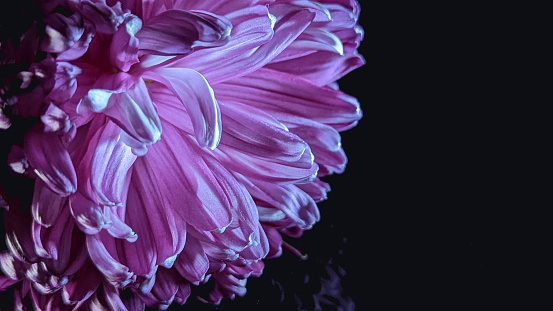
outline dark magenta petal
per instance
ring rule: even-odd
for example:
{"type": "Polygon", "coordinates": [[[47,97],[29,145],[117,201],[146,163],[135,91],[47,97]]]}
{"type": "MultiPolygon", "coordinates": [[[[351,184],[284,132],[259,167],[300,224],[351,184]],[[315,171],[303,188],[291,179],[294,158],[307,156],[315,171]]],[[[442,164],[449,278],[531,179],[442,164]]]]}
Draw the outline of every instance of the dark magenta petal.
{"type": "Polygon", "coordinates": [[[34,220],[43,226],[48,227],[52,225],[56,220],[62,208],[67,200],[66,198],[60,196],[54,192],[41,180],[38,178],[35,182],[33,198],[31,209],[34,220]]]}
{"type": "Polygon", "coordinates": [[[35,126],[25,135],[24,146],[25,153],[30,164],[34,168],[34,172],[56,193],[62,196],[66,196],[76,191],[77,183],[77,177],[70,156],[60,138],[60,136],[54,133],[46,133],[41,131],[40,126],[35,126]]]}
{"type": "Polygon", "coordinates": [[[84,32],[84,28],[80,24],[81,22],[79,14],[74,14],[68,17],[58,13],[52,13],[45,20],[46,26],[45,35],[41,44],[41,49],[47,52],[56,53],[63,52],[70,48],[78,41],[79,41],[84,32]]]}

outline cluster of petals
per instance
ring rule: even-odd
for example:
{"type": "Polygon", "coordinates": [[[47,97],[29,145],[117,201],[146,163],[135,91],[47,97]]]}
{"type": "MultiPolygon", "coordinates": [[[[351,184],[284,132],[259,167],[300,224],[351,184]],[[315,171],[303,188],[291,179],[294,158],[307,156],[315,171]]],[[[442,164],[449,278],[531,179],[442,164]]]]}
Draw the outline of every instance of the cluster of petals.
{"type": "MultiPolygon", "coordinates": [[[[4,213],[8,250],[0,253],[0,290],[14,286],[14,303],[21,308],[29,298],[38,310],[54,307],[119,310],[143,310],[145,305],[162,309],[174,303],[185,304],[193,286],[210,286],[210,295],[201,299],[217,304],[223,299],[245,294],[246,278],[262,274],[263,260],[282,255],[282,234],[296,238],[320,219],[317,204],[331,188],[320,178],[343,171],[347,160],[340,143],[340,132],[354,127],[362,116],[357,100],[337,89],[336,80],[365,63],[357,50],[364,33],[357,23],[359,7],[355,0],[200,0],[60,0],[39,2],[44,30],[39,47],[48,56],[33,67],[45,71],[43,84],[11,104],[14,115],[40,119],[25,132],[22,145],[13,145],[7,162],[14,171],[36,179],[30,212],[10,206],[4,213]]],[[[9,125],[9,120],[1,114],[3,124],[9,125]]]]}

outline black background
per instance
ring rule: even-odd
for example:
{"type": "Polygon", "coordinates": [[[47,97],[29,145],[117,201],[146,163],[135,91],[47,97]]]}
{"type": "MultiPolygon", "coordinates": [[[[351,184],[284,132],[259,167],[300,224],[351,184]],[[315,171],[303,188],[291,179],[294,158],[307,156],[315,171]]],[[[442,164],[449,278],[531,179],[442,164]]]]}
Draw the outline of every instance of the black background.
{"type": "Polygon", "coordinates": [[[521,151],[512,145],[525,139],[517,131],[521,117],[513,117],[510,102],[514,99],[505,78],[513,68],[505,51],[516,30],[505,26],[514,22],[501,8],[459,4],[420,4],[390,3],[386,7],[363,1],[360,22],[366,31],[360,51],[368,63],[339,81],[341,89],[359,99],[365,115],[357,127],[342,134],[342,143],[350,162],[345,173],[324,179],[332,186],[328,200],[320,204],[321,221],[301,238],[286,240],[310,257],[303,261],[286,252],[278,259],[267,260],[264,275],[248,279],[248,294],[233,301],[224,300],[220,306],[204,305],[191,296],[186,306],[173,306],[169,310],[316,310],[317,301],[323,301],[319,310],[551,310],[551,301],[543,303],[544,297],[550,297],[550,280],[546,279],[543,261],[550,244],[542,244],[540,237],[547,236],[546,226],[535,223],[536,218],[527,218],[522,211],[535,205],[519,183],[521,169],[516,156],[521,151]]]}

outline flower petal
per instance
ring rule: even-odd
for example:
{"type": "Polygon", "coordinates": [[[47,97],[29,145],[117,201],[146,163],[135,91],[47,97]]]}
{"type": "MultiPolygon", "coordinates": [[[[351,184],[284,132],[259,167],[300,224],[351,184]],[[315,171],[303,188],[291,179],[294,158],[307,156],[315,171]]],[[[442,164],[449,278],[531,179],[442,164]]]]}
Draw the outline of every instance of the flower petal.
{"type": "Polygon", "coordinates": [[[152,78],[164,84],[178,97],[185,107],[193,126],[197,140],[200,146],[212,149],[216,148],[220,140],[221,134],[221,119],[219,107],[214,95],[213,90],[204,77],[199,73],[193,70],[184,68],[159,68],[155,70],[155,74],[149,74],[152,78]]]}
{"type": "Polygon", "coordinates": [[[93,2],[88,0],[84,0],[79,3],[81,7],[81,12],[83,15],[85,17],[93,23],[97,32],[109,34],[115,33],[121,23],[123,23],[123,13],[121,9],[121,5],[119,2],[111,8],[107,4],[100,2],[93,2]]]}
{"type": "Polygon", "coordinates": [[[97,269],[101,271],[104,276],[110,283],[122,286],[128,284],[134,273],[128,271],[130,270],[112,257],[100,239],[100,237],[97,233],[96,235],[87,235],[86,239],[86,243],[90,257],[97,269]]]}
{"type": "Polygon", "coordinates": [[[228,40],[232,26],[228,20],[224,17],[207,12],[189,12],[181,10],[168,10],[147,20],[143,28],[137,34],[140,43],[139,48],[149,54],[156,55],[175,55],[188,54],[196,47],[214,47],[226,44],[228,40]]]}
{"type": "Polygon", "coordinates": [[[45,35],[41,44],[41,49],[44,51],[54,53],[59,53],[68,49],[72,46],[80,39],[84,32],[84,28],[80,27],[80,16],[77,14],[67,17],[59,13],[54,13],[47,16],[45,20],[46,25],[45,30],[45,35]]]}
{"type": "Polygon", "coordinates": [[[34,187],[33,200],[31,205],[31,209],[34,220],[43,226],[48,227],[52,225],[56,220],[66,201],[66,198],[58,195],[51,190],[41,179],[36,179],[34,187]]]}
{"type": "Polygon", "coordinates": [[[222,183],[221,179],[228,178],[230,174],[220,166],[213,167],[208,158],[204,158],[205,154],[191,139],[172,126],[166,126],[167,130],[162,141],[150,147],[147,155],[143,158],[139,158],[134,166],[133,179],[137,178],[137,187],[144,187],[146,178],[152,183],[151,187],[157,190],[142,189],[141,192],[147,191],[155,191],[162,201],[170,204],[167,209],[173,214],[178,215],[188,223],[202,230],[223,230],[231,223],[231,214],[229,210],[230,198],[235,195],[234,189],[222,183]],[[167,159],[162,162],[158,159],[167,159]]]}
{"type": "Polygon", "coordinates": [[[28,161],[34,169],[34,172],[56,193],[62,196],[66,196],[76,191],[77,179],[74,167],[70,157],[59,136],[54,133],[45,133],[40,130],[40,126],[35,126],[25,134],[24,145],[24,149],[28,161]]]}
{"type": "Polygon", "coordinates": [[[150,144],[154,143],[160,139],[162,130],[160,121],[145,84],[143,80],[139,79],[136,83],[125,92],[112,94],[109,98],[109,102],[107,108],[102,112],[110,117],[111,120],[132,137],[143,144],[150,144]]]}
{"type": "Polygon", "coordinates": [[[77,81],[76,77],[82,72],[80,68],[69,63],[65,62],[58,61],[56,64],[56,72],[54,76],[55,82],[54,87],[48,96],[50,100],[61,103],[66,101],[70,99],[74,94],[77,88],[77,81]]]}
{"type": "Polygon", "coordinates": [[[96,131],[88,144],[96,147],[92,149],[90,173],[83,172],[84,176],[89,176],[90,183],[98,199],[102,204],[109,205],[117,205],[123,202],[130,179],[130,174],[132,165],[136,159],[129,146],[125,145],[120,138],[120,129],[112,122],[108,122],[96,131]]]}
{"type": "Polygon", "coordinates": [[[87,234],[96,234],[103,228],[109,225],[104,216],[101,208],[98,203],[94,202],[87,198],[79,192],[77,192],[70,197],[69,204],[71,212],[80,230],[87,234]]]}
{"type": "Polygon", "coordinates": [[[32,236],[34,243],[36,253],[40,256],[46,258],[53,258],[59,266],[65,268],[69,259],[69,256],[64,256],[69,254],[71,245],[71,237],[73,229],[73,223],[69,223],[71,218],[67,211],[62,211],[53,225],[47,228],[42,226],[38,222],[33,222],[32,227],[32,236]],[[62,256],[58,256],[60,251],[63,253],[62,256]]]}
{"type": "Polygon", "coordinates": [[[315,157],[315,161],[319,166],[319,176],[324,176],[335,173],[343,173],[347,162],[347,158],[341,146],[341,141],[340,134],[332,127],[321,123],[300,117],[296,119],[290,118],[286,120],[291,132],[296,134],[308,143],[315,157]]]}
{"type": "Polygon", "coordinates": [[[329,87],[320,87],[308,81],[290,74],[280,72],[269,69],[260,69],[255,72],[241,78],[216,85],[215,91],[220,100],[224,99],[243,103],[266,111],[285,124],[287,118],[302,117],[320,122],[331,126],[339,131],[346,130],[356,125],[362,114],[358,101],[354,98],[329,87]]]}
{"type": "Polygon", "coordinates": [[[203,74],[210,83],[214,84],[245,75],[256,70],[269,62],[287,47],[311,22],[316,14],[306,10],[297,10],[277,18],[269,13],[267,7],[263,5],[236,11],[227,16],[233,25],[233,29],[231,35],[232,39],[228,44],[221,47],[197,51],[174,63],[173,66],[178,66],[192,68],[203,74]]]}
{"type": "Polygon", "coordinates": [[[252,182],[242,178],[242,181],[254,198],[259,206],[266,207],[273,207],[282,211],[303,230],[310,229],[314,223],[320,219],[319,211],[315,202],[310,196],[295,185],[291,184],[284,185],[258,181],[252,182]]]}
{"type": "Polygon", "coordinates": [[[204,279],[209,267],[209,261],[199,241],[188,234],[185,247],[175,261],[174,266],[181,275],[190,282],[195,285],[199,285],[204,279]]]}
{"type": "Polygon", "coordinates": [[[72,305],[85,300],[89,298],[97,289],[101,282],[100,273],[93,267],[89,264],[78,270],[77,272],[63,287],[62,293],[61,293],[64,303],[68,305],[72,305]]]}
{"type": "Polygon", "coordinates": [[[139,45],[139,41],[135,36],[142,27],[142,21],[137,17],[131,14],[126,17],[124,23],[122,24],[114,35],[110,47],[110,57],[111,63],[122,71],[127,72],[132,65],[139,62],[138,55],[139,45]]]}

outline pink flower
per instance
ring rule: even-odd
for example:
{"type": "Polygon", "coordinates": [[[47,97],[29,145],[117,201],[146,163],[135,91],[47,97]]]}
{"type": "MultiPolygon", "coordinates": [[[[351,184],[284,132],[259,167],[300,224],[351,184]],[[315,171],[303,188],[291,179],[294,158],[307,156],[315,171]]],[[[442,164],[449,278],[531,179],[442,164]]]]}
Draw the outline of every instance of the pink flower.
{"type": "Polygon", "coordinates": [[[282,254],[282,233],[296,238],[320,219],[316,203],[326,198],[329,186],[319,178],[345,170],[346,157],[341,147],[339,132],[353,127],[362,116],[357,100],[336,89],[335,80],[365,63],[356,51],[363,34],[357,22],[359,8],[356,1],[166,1],[80,1],[44,2],[45,36],[40,43],[56,70],[49,79],[52,89],[39,97],[48,104],[38,123],[27,132],[21,148],[12,148],[10,159],[11,167],[36,178],[30,216],[11,207],[6,217],[9,252],[2,253],[0,289],[16,285],[16,304],[28,296],[39,309],[54,305],[83,306],[101,305],[112,310],[143,309],[145,305],[162,308],[174,303],[185,304],[192,286],[204,286],[211,279],[214,287],[206,301],[213,303],[245,293],[246,279],[262,274],[263,260],[282,254]]]}

